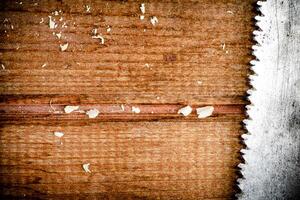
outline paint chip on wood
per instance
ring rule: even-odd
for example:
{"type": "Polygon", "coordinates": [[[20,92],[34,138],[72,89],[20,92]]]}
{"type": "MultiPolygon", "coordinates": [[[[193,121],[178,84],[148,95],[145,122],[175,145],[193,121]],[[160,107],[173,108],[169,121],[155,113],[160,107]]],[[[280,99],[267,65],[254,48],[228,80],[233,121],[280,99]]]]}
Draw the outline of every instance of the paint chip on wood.
{"type": "Polygon", "coordinates": [[[199,119],[200,118],[205,118],[211,116],[213,114],[214,108],[213,106],[204,106],[206,107],[201,107],[196,109],[196,111],[199,119]]]}
{"type": "Polygon", "coordinates": [[[63,132],[55,131],[54,134],[56,137],[60,138],[64,136],[64,133],[63,132]]]}
{"type": "Polygon", "coordinates": [[[99,35],[92,36],[93,39],[99,39],[101,44],[104,44],[104,37],[98,34],[99,35]]]}
{"type": "Polygon", "coordinates": [[[186,106],[178,110],[178,114],[182,114],[184,116],[189,116],[187,115],[191,114],[192,110],[192,107],[188,106],[186,106]]]}
{"type": "Polygon", "coordinates": [[[141,113],[140,108],[132,106],[132,112],[135,113],[140,113],[140,111],[141,113]]]}
{"type": "Polygon", "coordinates": [[[79,109],[79,106],[65,106],[64,109],[65,113],[70,113],[74,111],[79,109]]]}
{"type": "MultiPolygon", "coordinates": [[[[52,16],[48,16],[49,18],[49,28],[51,29],[55,29],[56,28],[56,24],[54,20],[52,20],[52,16]]],[[[43,18],[42,17],[42,22],[39,23],[42,23],[43,22],[43,18]]]]}
{"type": "Polygon", "coordinates": [[[123,104],[120,106],[122,111],[125,111],[125,108],[123,104]]]}
{"type": "Polygon", "coordinates": [[[62,34],[60,33],[62,32],[58,33],[55,34],[58,39],[61,39],[62,34]]]}
{"type": "Polygon", "coordinates": [[[1,64],[2,69],[5,70],[6,69],[4,64],[1,64]]]}
{"type": "Polygon", "coordinates": [[[140,11],[143,13],[141,14],[145,14],[145,4],[143,2],[140,6],[140,11]]]}
{"type": "Polygon", "coordinates": [[[158,18],[156,16],[152,16],[150,19],[151,24],[154,26],[158,23],[158,18]]]}
{"type": "Polygon", "coordinates": [[[86,112],[86,114],[87,114],[89,118],[96,118],[99,114],[100,113],[98,109],[92,109],[86,112]]]}
{"type": "Polygon", "coordinates": [[[82,165],[83,168],[86,173],[91,173],[90,168],[89,170],[90,164],[91,163],[86,163],[82,165]]]}
{"type": "Polygon", "coordinates": [[[63,44],[60,44],[60,50],[62,51],[66,51],[66,49],[67,49],[69,44],[67,43],[63,44]]]}
{"type": "Polygon", "coordinates": [[[91,13],[91,6],[89,5],[85,5],[85,11],[89,13],[90,11],[91,13]]]}

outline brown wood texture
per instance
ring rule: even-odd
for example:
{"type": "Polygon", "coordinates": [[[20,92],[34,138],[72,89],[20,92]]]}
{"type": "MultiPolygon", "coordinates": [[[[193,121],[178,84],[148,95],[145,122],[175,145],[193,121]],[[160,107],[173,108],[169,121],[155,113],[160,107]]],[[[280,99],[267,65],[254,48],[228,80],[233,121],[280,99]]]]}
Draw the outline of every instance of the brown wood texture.
{"type": "Polygon", "coordinates": [[[174,1],[170,0],[132,1],[92,1],[52,0],[33,1],[0,1],[0,64],[4,68],[0,70],[0,114],[0,192],[2,198],[81,199],[231,199],[236,191],[237,165],[241,160],[239,151],[242,147],[240,136],[243,131],[241,122],[245,118],[244,109],[246,92],[248,88],[247,77],[250,72],[248,63],[252,58],[251,53],[254,10],[254,0],[190,0],[174,1]],[[216,108],[213,116],[203,119],[198,119],[194,110],[187,118],[176,113],[183,105],[190,105],[194,108],[211,104],[216,108]],[[97,107],[101,114],[95,119],[90,119],[83,113],[77,112],[66,114],[62,109],[67,105],[80,105],[82,111],[97,107]],[[102,44],[91,37],[92,28],[97,28],[106,41],[102,44]],[[53,16],[59,25],[56,29],[50,29],[48,16],[53,16]],[[140,20],[140,3],[145,3],[146,11],[144,20],[140,20]],[[85,173],[82,167],[83,163],[90,163],[91,173],[85,173]],[[66,134],[61,139],[53,135],[54,131],[62,131],[66,134]],[[141,108],[141,113],[135,114],[131,112],[132,105],[141,108]],[[67,42],[69,46],[65,52],[60,51],[59,45],[67,42]],[[155,15],[159,21],[154,27],[149,19],[155,15]],[[60,40],[53,33],[63,33],[60,40]],[[91,6],[91,12],[86,12],[86,5],[91,6]],[[56,16],[52,11],[63,11],[56,16]],[[121,104],[125,106],[125,111],[121,111],[121,104]],[[109,25],[111,32],[105,31],[109,25]]]}

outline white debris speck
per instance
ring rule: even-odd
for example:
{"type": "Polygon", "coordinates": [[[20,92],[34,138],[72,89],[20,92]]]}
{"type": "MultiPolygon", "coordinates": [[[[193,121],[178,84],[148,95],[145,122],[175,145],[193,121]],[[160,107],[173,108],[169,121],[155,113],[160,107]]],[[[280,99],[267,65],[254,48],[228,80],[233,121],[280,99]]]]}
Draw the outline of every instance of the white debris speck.
{"type": "Polygon", "coordinates": [[[39,22],[40,24],[44,22],[44,18],[41,18],[41,21],[39,22]]]}
{"type": "Polygon", "coordinates": [[[104,44],[104,37],[100,35],[96,35],[91,37],[94,39],[100,39],[100,43],[103,44],[104,44]]]}
{"type": "Polygon", "coordinates": [[[63,21],[63,17],[60,17],[59,21],[61,21],[59,22],[63,21]]]}
{"type": "Polygon", "coordinates": [[[143,2],[140,6],[140,10],[144,15],[145,13],[145,4],[143,2]]]}
{"type": "Polygon", "coordinates": [[[1,64],[2,69],[5,70],[6,69],[4,64],[1,64]]]}
{"type": "Polygon", "coordinates": [[[12,31],[14,28],[14,26],[12,24],[11,27],[12,31]]]}
{"type": "Polygon", "coordinates": [[[224,43],[221,44],[223,50],[225,50],[226,46],[226,44],[224,43]]]}
{"type": "Polygon", "coordinates": [[[227,50],[224,52],[227,54],[230,52],[227,50]]]}
{"type": "Polygon", "coordinates": [[[106,32],[111,32],[111,27],[109,25],[106,30],[108,31],[106,32]]]}
{"type": "Polygon", "coordinates": [[[55,34],[58,39],[61,39],[62,34],[60,33],[62,32],[58,33],[55,34]]]}
{"type": "Polygon", "coordinates": [[[56,16],[60,15],[59,14],[59,12],[58,11],[54,11],[53,15],[54,14],[56,16]]]}
{"type": "Polygon", "coordinates": [[[155,26],[158,22],[158,18],[155,16],[154,16],[150,18],[150,21],[153,26],[155,26]]]}
{"type": "Polygon", "coordinates": [[[24,2],[19,2],[20,5],[24,4],[22,3],[24,2]]]}
{"type": "MultiPolygon", "coordinates": [[[[49,27],[50,29],[54,29],[58,26],[57,25],[53,19],[52,21],[52,16],[48,16],[49,18],[49,27]]],[[[43,18],[42,17],[42,19],[43,19],[43,18]]],[[[41,23],[41,22],[40,21],[40,23],[41,23]]]]}
{"type": "Polygon", "coordinates": [[[89,118],[96,118],[99,114],[100,113],[98,109],[92,109],[86,112],[86,114],[87,114],[89,118]]]}
{"type": "Polygon", "coordinates": [[[214,107],[212,106],[204,106],[206,107],[201,107],[196,109],[196,111],[199,119],[200,118],[205,118],[211,116],[214,110],[214,107]]]}
{"type": "Polygon", "coordinates": [[[155,98],[158,100],[161,98],[158,96],[155,98]]]}
{"type": "Polygon", "coordinates": [[[89,13],[91,9],[90,5],[85,5],[85,9],[87,13],[88,12],[89,13]]]}
{"type": "Polygon", "coordinates": [[[204,82],[201,81],[197,81],[197,84],[200,85],[204,82]]]}
{"type": "Polygon", "coordinates": [[[190,113],[191,115],[192,109],[192,107],[188,106],[186,106],[178,110],[178,114],[183,114],[181,115],[188,116],[190,113]]]}
{"type": "Polygon", "coordinates": [[[66,23],[65,21],[62,25],[62,28],[67,28],[68,26],[67,27],[66,23]]]}
{"type": "Polygon", "coordinates": [[[93,28],[95,29],[92,29],[92,34],[93,36],[97,35],[98,31],[97,28],[93,28]]]}
{"type": "Polygon", "coordinates": [[[231,11],[227,11],[227,13],[232,14],[234,13],[231,11]]]}
{"type": "Polygon", "coordinates": [[[55,136],[60,138],[64,136],[64,133],[63,132],[55,131],[54,134],[55,136]]]}
{"type": "Polygon", "coordinates": [[[87,164],[83,164],[82,166],[85,172],[90,173],[91,173],[90,168],[89,170],[90,163],[85,163],[87,164]]]}
{"type": "Polygon", "coordinates": [[[42,68],[46,67],[47,65],[47,63],[44,63],[42,66],[42,68]]]}
{"type": "Polygon", "coordinates": [[[60,47],[61,51],[65,51],[68,47],[68,43],[64,43],[66,44],[60,44],[60,47]]]}
{"type": "Polygon", "coordinates": [[[65,113],[70,113],[74,111],[79,109],[79,106],[65,106],[64,109],[65,113]]]}
{"type": "Polygon", "coordinates": [[[147,63],[146,62],[145,67],[149,68],[151,66],[147,63]]]}
{"type": "Polygon", "coordinates": [[[140,18],[140,20],[144,20],[145,16],[143,15],[141,15],[140,18]]]}
{"type": "Polygon", "coordinates": [[[120,106],[122,111],[125,111],[125,108],[123,104],[120,106]]]}
{"type": "Polygon", "coordinates": [[[135,113],[140,113],[140,111],[141,113],[140,108],[132,106],[132,112],[135,113]]]}

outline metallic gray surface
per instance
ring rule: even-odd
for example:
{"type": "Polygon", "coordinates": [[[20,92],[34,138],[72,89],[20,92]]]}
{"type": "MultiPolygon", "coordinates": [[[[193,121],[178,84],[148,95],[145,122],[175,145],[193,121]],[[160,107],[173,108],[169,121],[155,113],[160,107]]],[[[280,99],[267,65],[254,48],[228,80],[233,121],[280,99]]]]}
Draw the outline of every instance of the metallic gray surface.
{"type": "Polygon", "coordinates": [[[253,47],[257,60],[251,62],[255,75],[249,77],[253,88],[249,91],[251,104],[248,108],[249,119],[244,121],[249,134],[242,135],[248,148],[243,150],[245,163],[240,165],[243,178],[238,180],[242,192],[237,197],[244,200],[253,199],[300,199],[299,192],[300,194],[300,0],[268,0],[264,2],[259,1],[258,4],[263,15],[256,18],[258,27],[262,30],[254,32],[255,38],[258,44],[253,47]]]}

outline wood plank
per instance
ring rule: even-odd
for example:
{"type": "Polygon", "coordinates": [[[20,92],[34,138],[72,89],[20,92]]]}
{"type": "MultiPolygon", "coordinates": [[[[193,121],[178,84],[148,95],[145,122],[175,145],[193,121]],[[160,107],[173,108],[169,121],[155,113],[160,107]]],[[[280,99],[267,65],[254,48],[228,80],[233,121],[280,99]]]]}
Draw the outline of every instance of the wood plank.
{"type": "Polygon", "coordinates": [[[244,107],[247,103],[245,96],[249,87],[247,77],[251,73],[248,64],[252,57],[251,53],[254,10],[254,0],[203,0],[163,1],[153,0],[145,2],[146,7],[145,20],[140,20],[140,1],[107,1],[101,0],[79,1],[37,1],[25,0],[21,2],[0,1],[0,63],[6,68],[0,71],[0,195],[4,198],[81,199],[230,199],[236,191],[237,165],[241,160],[239,151],[243,146],[239,139],[243,131],[241,122],[244,118],[244,107]],[[199,120],[194,110],[190,116],[185,117],[178,115],[178,109],[188,104],[195,108],[212,104],[216,109],[211,117],[199,120]],[[84,112],[62,113],[65,105],[79,105],[82,112],[95,107],[100,110],[100,115],[95,119],[89,119],[84,112]],[[106,40],[103,45],[91,37],[91,30],[96,27],[106,40]],[[48,29],[48,15],[53,16],[59,24],[58,29],[48,29]],[[82,167],[82,163],[91,163],[91,173],[85,173],[82,167]],[[60,139],[53,135],[53,131],[62,131],[66,134],[60,139]],[[59,45],[67,42],[69,46],[65,52],[60,52],[59,45]],[[154,27],[149,19],[155,15],[160,22],[154,27]],[[131,112],[132,105],[141,108],[141,113],[135,114],[131,112]],[[85,5],[91,5],[91,12],[86,12],[85,5]],[[63,33],[60,40],[53,33],[63,33]],[[63,12],[57,16],[53,14],[54,10],[63,12]],[[120,110],[120,105],[126,106],[124,111],[120,110]],[[111,31],[107,32],[107,26],[111,27],[111,31]],[[67,27],[61,27],[65,21],[67,27]]]}

